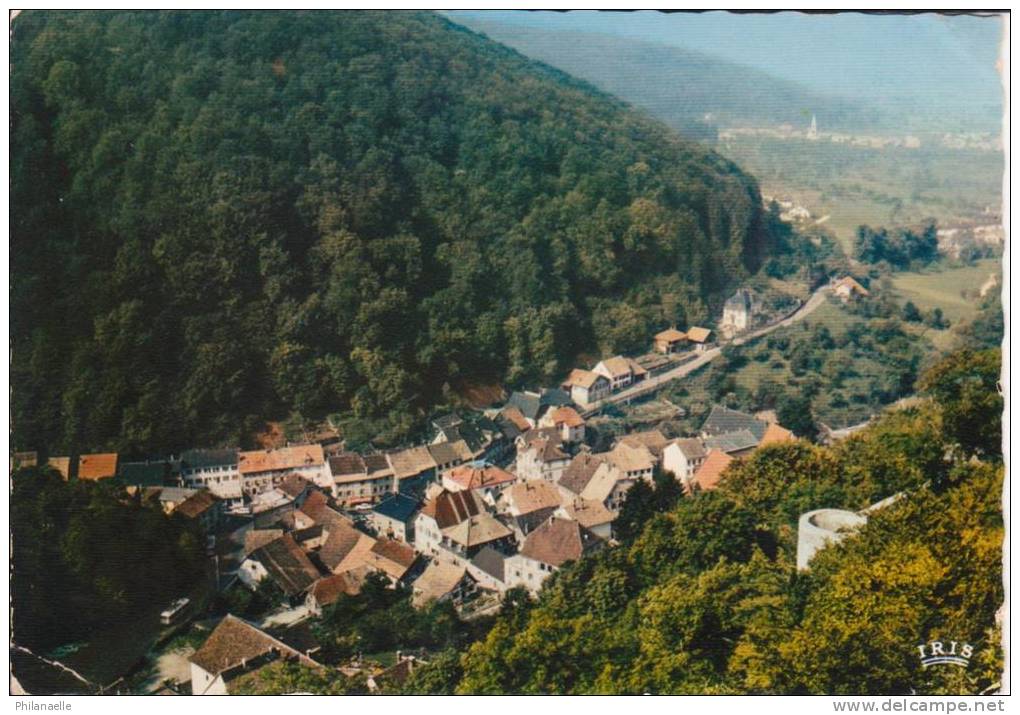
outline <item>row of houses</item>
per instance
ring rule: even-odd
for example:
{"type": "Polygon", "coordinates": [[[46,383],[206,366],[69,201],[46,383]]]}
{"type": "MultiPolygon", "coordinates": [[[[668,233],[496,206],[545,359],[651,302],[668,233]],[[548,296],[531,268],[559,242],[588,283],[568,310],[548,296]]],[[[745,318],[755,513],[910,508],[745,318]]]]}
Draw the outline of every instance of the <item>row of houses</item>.
{"type": "Polygon", "coordinates": [[[669,357],[687,351],[703,352],[711,343],[711,331],[705,328],[693,327],[685,332],[670,328],[655,335],[653,341],[654,353],[636,358],[618,355],[598,362],[591,370],[576,368],[570,372],[560,385],[560,389],[569,396],[570,400],[581,407],[588,407],[598,403],[614,393],[644,381],[649,377],[668,368],[673,364],[669,357]]]}
{"type": "MultiPolygon", "coordinates": [[[[575,523],[576,527],[550,526],[552,530],[584,528],[582,542],[598,543],[587,537],[587,531],[608,544],[613,537],[612,523],[624,503],[629,489],[639,480],[650,482],[657,466],[674,475],[688,494],[715,488],[724,469],[733,461],[764,445],[795,439],[792,433],[776,423],[717,405],[713,407],[697,436],[670,440],[657,429],[621,436],[606,453],[593,453],[582,444],[584,421],[572,407],[555,407],[539,417],[539,427],[527,427],[515,440],[516,458],[507,470],[482,460],[452,467],[428,482],[423,497],[400,491],[387,496],[364,513],[367,526],[381,540],[411,545],[415,553],[434,562],[433,566],[457,566],[477,582],[484,581],[501,592],[520,584],[534,591],[542,585],[540,575],[554,572],[558,563],[531,563],[521,550],[533,531],[553,517],[575,523]],[[505,578],[499,579],[487,567],[498,561],[506,562],[498,568],[505,578]],[[484,550],[481,566],[472,562],[484,550]]],[[[290,475],[281,489],[298,503],[303,496],[292,487],[299,475],[290,475]]],[[[346,532],[354,528],[347,517],[343,517],[346,532]]],[[[358,456],[348,453],[337,457],[355,461],[358,456]]],[[[307,537],[318,547],[320,535],[307,537]]],[[[429,589],[425,589],[428,595],[446,597],[429,589]]],[[[315,526],[301,522],[299,528],[315,526]]],[[[329,498],[317,491],[318,499],[329,498]]]]}

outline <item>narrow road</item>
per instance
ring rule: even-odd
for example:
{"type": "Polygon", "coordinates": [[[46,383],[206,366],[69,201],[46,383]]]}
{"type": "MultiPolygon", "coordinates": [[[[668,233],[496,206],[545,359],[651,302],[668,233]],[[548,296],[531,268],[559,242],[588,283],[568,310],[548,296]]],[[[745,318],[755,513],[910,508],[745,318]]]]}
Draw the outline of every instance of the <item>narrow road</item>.
{"type": "MultiPolygon", "coordinates": [[[[722,347],[716,347],[707,350],[691,361],[617,392],[585,410],[582,416],[587,417],[594,414],[607,405],[627,401],[641,395],[655,391],[666,383],[683,377],[697,370],[720,355],[722,347]]],[[[789,316],[773,324],[763,327],[734,339],[730,344],[739,346],[762,337],[781,327],[789,326],[807,317],[825,302],[827,296],[831,291],[827,284],[816,290],[805,303],[789,316]]]]}

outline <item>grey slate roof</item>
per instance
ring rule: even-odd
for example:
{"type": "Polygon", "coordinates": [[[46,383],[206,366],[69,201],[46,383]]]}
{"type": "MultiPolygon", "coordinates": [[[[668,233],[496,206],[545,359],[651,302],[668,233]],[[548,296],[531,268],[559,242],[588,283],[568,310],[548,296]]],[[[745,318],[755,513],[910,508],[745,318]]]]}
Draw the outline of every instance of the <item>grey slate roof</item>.
{"type": "Polygon", "coordinates": [[[453,428],[463,423],[462,417],[455,413],[450,413],[436,418],[433,422],[433,424],[438,430],[442,431],[446,429],[453,428]]]}
{"type": "Polygon", "coordinates": [[[557,406],[572,405],[573,402],[568,392],[558,388],[551,388],[546,390],[541,394],[540,401],[543,406],[557,406]]]}
{"type": "Polygon", "coordinates": [[[398,493],[388,497],[373,507],[372,511],[389,518],[407,523],[417,511],[419,507],[419,502],[405,494],[398,493]]]}
{"type": "Polygon", "coordinates": [[[183,468],[201,468],[219,466],[236,466],[238,462],[238,449],[193,449],[182,453],[181,460],[183,468]]]}
{"type": "Polygon", "coordinates": [[[542,406],[540,400],[540,396],[532,393],[518,392],[514,391],[507,401],[506,405],[516,407],[526,417],[532,420],[536,420],[542,406]]]}
{"type": "Polygon", "coordinates": [[[758,420],[751,415],[724,407],[720,405],[713,405],[710,413],[703,424],[701,430],[708,435],[718,435],[741,430],[747,430],[753,435],[757,441],[761,440],[768,426],[765,422],[758,420]]]}
{"type": "Polygon", "coordinates": [[[198,489],[175,487],[164,487],[159,492],[158,499],[162,502],[172,502],[179,503],[184,501],[197,493],[198,489]]]}
{"type": "Polygon", "coordinates": [[[513,442],[516,438],[522,434],[521,432],[513,422],[502,416],[498,416],[498,425],[501,432],[508,441],[513,442]]]}
{"type": "Polygon", "coordinates": [[[540,394],[521,392],[513,392],[505,405],[517,407],[528,419],[537,420],[544,408],[554,406],[572,405],[573,401],[568,393],[560,389],[555,388],[545,390],[540,394]]]}
{"type": "Polygon", "coordinates": [[[705,441],[705,447],[710,450],[715,449],[719,450],[725,453],[730,453],[752,448],[758,446],[759,440],[749,431],[744,429],[733,432],[708,437],[705,441]]]}
{"type": "Polygon", "coordinates": [[[472,560],[471,563],[485,573],[493,577],[501,582],[505,580],[505,556],[490,546],[484,546],[472,560]]]}
{"type": "Polygon", "coordinates": [[[530,512],[516,516],[508,515],[504,517],[512,526],[516,525],[521,534],[527,535],[533,531],[550,518],[558,509],[559,505],[540,508],[530,512]]]}

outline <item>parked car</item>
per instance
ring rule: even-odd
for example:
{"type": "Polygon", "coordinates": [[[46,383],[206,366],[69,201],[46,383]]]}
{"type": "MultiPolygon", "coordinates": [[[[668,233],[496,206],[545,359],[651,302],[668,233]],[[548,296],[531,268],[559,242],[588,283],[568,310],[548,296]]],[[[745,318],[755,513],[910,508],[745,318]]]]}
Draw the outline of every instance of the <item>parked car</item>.
{"type": "Polygon", "coordinates": [[[190,599],[186,598],[180,598],[171,603],[168,608],[161,612],[160,617],[162,625],[170,625],[177,621],[183,614],[190,603],[190,599]]]}

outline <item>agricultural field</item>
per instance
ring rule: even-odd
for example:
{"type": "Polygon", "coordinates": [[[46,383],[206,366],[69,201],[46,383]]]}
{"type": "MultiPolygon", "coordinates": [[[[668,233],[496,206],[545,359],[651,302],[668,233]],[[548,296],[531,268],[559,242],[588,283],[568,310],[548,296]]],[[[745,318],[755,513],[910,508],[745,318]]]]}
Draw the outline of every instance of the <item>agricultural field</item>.
{"type": "Polygon", "coordinates": [[[939,307],[945,316],[954,322],[973,318],[977,311],[981,290],[1000,291],[1002,270],[1000,259],[985,259],[968,266],[940,268],[923,272],[906,272],[893,275],[892,280],[897,296],[903,302],[910,300],[923,311],[939,307]]]}
{"type": "Polygon", "coordinates": [[[989,151],[962,151],[936,147],[875,149],[801,140],[782,140],[759,137],[741,137],[721,143],[719,150],[758,176],[763,194],[789,199],[806,207],[823,226],[830,230],[849,255],[856,229],[859,225],[886,226],[914,224],[933,217],[941,225],[972,221],[989,224],[1000,209],[1003,171],[1002,154],[989,151]]]}

